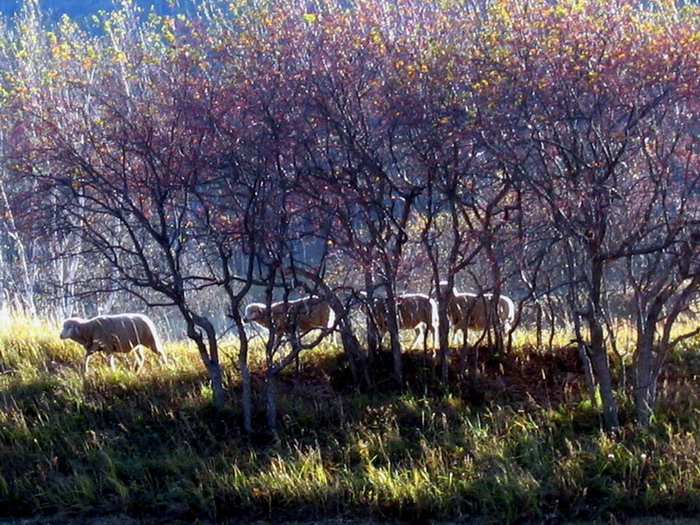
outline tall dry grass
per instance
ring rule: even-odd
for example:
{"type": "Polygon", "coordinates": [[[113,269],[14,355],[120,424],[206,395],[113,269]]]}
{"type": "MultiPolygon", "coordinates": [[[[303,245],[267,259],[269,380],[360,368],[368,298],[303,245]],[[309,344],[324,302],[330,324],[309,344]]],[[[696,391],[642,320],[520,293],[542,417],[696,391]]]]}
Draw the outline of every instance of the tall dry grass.
{"type": "MultiPolygon", "coordinates": [[[[392,386],[382,369],[375,371],[375,390],[359,393],[353,388],[341,351],[329,344],[303,354],[300,374],[284,372],[280,395],[281,432],[276,436],[243,434],[237,397],[240,386],[235,368],[235,339],[224,343],[222,351],[230,402],[224,412],[215,412],[210,403],[210,392],[196,350],[184,342],[165,346],[171,363],[163,367],[153,355],[138,375],[132,370],[133,358],[126,355],[112,371],[105,360],[95,359],[88,375],[81,373],[83,349],[58,338],[59,324],[4,311],[0,323],[0,517],[40,516],[69,521],[97,515],[166,520],[322,520],[336,517],[407,522],[462,521],[478,516],[485,522],[508,523],[623,518],[642,515],[694,516],[700,509],[700,450],[698,378],[700,374],[700,343],[690,341],[671,357],[653,427],[642,431],[631,424],[631,408],[622,401],[622,415],[629,420],[617,436],[600,433],[598,418],[565,351],[550,353],[519,346],[511,356],[485,356],[477,384],[453,374],[449,385],[439,385],[421,350],[405,355],[408,384],[401,390],[392,386]]],[[[263,428],[263,348],[257,345],[252,351],[257,428],[263,428]]]]}

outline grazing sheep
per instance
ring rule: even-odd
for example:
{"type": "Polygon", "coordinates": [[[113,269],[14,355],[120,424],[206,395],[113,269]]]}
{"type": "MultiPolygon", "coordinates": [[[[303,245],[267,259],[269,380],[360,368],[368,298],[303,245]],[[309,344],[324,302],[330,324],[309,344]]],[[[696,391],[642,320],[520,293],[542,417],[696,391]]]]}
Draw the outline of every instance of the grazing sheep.
{"type": "Polygon", "coordinates": [[[515,317],[515,305],[510,298],[504,295],[499,296],[497,312],[493,312],[493,294],[458,293],[447,288],[447,283],[443,281],[440,285],[441,293],[448,293],[448,300],[447,315],[455,335],[460,330],[465,337],[468,329],[477,330],[482,332],[494,327],[497,322],[505,332],[510,330],[515,317]]]}
{"type": "Polygon", "coordinates": [[[90,319],[71,318],[64,321],[62,330],[60,335],[61,339],[70,339],[79,343],[86,349],[84,364],[84,371],[87,372],[89,361],[95,352],[101,351],[107,353],[110,357],[110,366],[114,369],[114,353],[127,353],[134,349],[137,350],[138,365],[137,370],[143,365],[144,359],[142,347],[148,348],[160,356],[163,362],[167,361],[161,347],[154,324],[147,316],[140,314],[101,315],[90,319]]]}
{"type": "MultiPolygon", "coordinates": [[[[414,345],[417,339],[422,335],[425,349],[427,349],[429,335],[432,335],[433,345],[438,321],[437,303],[426,294],[409,294],[397,295],[395,299],[396,305],[398,326],[398,330],[415,330],[416,336],[410,346],[414,345]]],[[[387,298],[376,297],[372,299],[371,310],[372,319],[377,329],[380,342],[388,331],[388,309],[387,298]]]]}
{"type": "Polygon", "coordinates": [[[243,321],[248,322],[254,322],[269,330],[273,330],[277,336],[297,334],[300,338],[313,329],[332,330],[335,323],[335,315],[329,304],[324,299],[311,297],[307,297],[295,300],[272,303],[269,308],[264,303],[251,303],[246,307],[243,321]]]}

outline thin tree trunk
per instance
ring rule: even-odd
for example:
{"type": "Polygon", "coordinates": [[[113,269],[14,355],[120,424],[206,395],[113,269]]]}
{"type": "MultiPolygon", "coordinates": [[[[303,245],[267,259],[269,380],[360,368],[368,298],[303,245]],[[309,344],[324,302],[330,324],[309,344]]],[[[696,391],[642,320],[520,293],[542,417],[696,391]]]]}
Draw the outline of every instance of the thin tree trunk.
{"type": "Polygon", "coordinates": [[[272,367],[268,367],[266,375],[266,412],[268,429],[272,432],[276,432],[277,418],[277,372],[272,367]]]}
{"type": "MultiPolygon", "coordinates": [[[[572,314],[577,345],[580,360],[584,370],[585,380],[591,402],[594,407],[597,406],[595,381],[593,369],[591,352],[585,341],[580,314],[577,301],[576,276],[574,269],[576,265],[574,253],[576,252],[576,248],[567,243],[565,252],[569,279],[568,296],[569,309],[572,314]]],[[[550,313],[552,320],[552,330],[549,345],[551,350],[553,346],[555,312],[550,300],[550,313]]]]}
{"type": "Polygon", "coordinates": [[[356,383],[360,383],[360,377],[368,387],[370,383],[369,373],[367,361],[367,357],[362,354],[360,343],[354,333],[347,306],[341,301],[337,295],[319,276],[312,272],[295,267],[294,272],[300,275],[311,282],[320,290],[321,294],[329,304],[336,317],[337,330],[340,332],[342,344],[350,365],[351,372],[356,383]]]}
{"type": "Polygon", "coordinates": [[[603,325],[600,318],[601,314],[601,294],[603,274],[603,261],[596,257],[592,257],[591,276],[591,304],[588,319],[590,334],[590,348],[591,360],[600,390],[603,407],[603,428],[607,431],[616,430],[619,426],[618,413],[608,355],[605,346],[603,325]]]}
{"type": "Polygon", "coordinates": [[[395,380],[399,386],[403,386],[403,380],[402,359],[397,317],[396,299],[393,286],[390,282],[386,285],[387,291],[387,322],[390,335],[392,359],[393,359],[393,372],[395,380]]]}
{"type": "Polygon", "coordinates": [[[190,311],[187,316],[188,331],[188,335],[195,343],[197,347],[208,374],[212,388],[213,405],[218,410],[223,409],[225,402],[225,398],[218,352],[218,347],[213,327],[209,320],[203,317],[194,315],[190,311]],[[206,344],[201,332],[196,327],[202,328],[208,336],[206,344]]]}
{"type": "Polygon", "coordinates": [[[252,383],[250,371],[248,364],[248,341],[246,336],[245,341],[241,341],[238,363],[242,381],[242,395],[243,419],[244,430],[249,434],[253,432],[252,419],[252,383]]]}
{"type": "MultiPolygon", "coordinates": [[[[638,304],[637,319],[637,347],[635,352],[634,369],[634,398],[637,421],[642,427],[650,424],[656,399],[658,380],[671,345],[671,330],[679,315],[684,310],[691,295],[700,283],[700,274],[690,282],[675,300],[664,317],[663,326],[659,340],[655,340],[657,332],[657,326],[664,310],[664,306],[668,306],[669,300],[677,286],[673,284],[666,287],[656,295],[646,309],[646,315],[643,315],[641,304],[638,304]]],[[[688,337],[700,332],[700,327],[684,335],[688,337]]]]}
{"type": "Polygon", "coordinates": [[[231,316],[233,318],[238,330],[239,342],[238,367],[241,374],[242,392],[241,401],[243,412],[243,426],[245,431],[249,434],[253,433],[252,418],[252,380],[248,363],[249,343],[247,335],[245,331],[244,324],[240,314],[236,307],[231,316]]]}
{"type": "Polygon", "coordinates": [[[354,381],[357,385],[361,379],[367,387],[370,383],[369,372],[366,359],[362,354],[359,341],[352,331],[352,327],[348,318],[343,318],[340,323],[341,341],[349,362],[354,381]]]}
{"type": "Polygon", "coordinates": [[[241,374],[242,389],[241,400],[243,412],[243,428],[249,434],[253,433],[252,416],[252,380],[248,364],[249,342],[240,310],[243,299],[251,288],[254,268],[254,250],[250,250],[246,260],[246,276],[243,287],[236,294],[232,285],[234,279],[230,269],[231,253],[224,245],[218,245],[224,279],[223,285],[229,298],[231,310],[230,316],[233,320],[238,332],[239,344],[238,367],[241,374]]]}
{"type": "Polygon", "coordinates": [[[637,347],[634,364],[634,399],[636,416],[637,422],[644,427],[650,425],[655,398],[655,391],[654,380],[652,376],[653,346],[653,326],[651,332],[645,322],[643,327],[638,335],[637,347]]]}
{"type": "Polygon", "coordinates": [[[590,327],[591,333],[591,343],[590,351],[591,361],[599,386],[603,406],[602,407],[603,426],[604,430],[609,431],[616,430],[619,426],[619,421],[618,414],[608,356],[604,345],[602,328],[598,322],[592,322],[590,327]]]}
{"type": "Polygon", "coordinates": [[[241,374],[242,391],[241,398],[241,402],[243,410],[243,426],[245,431],[249,434],[253,432],[252,419],[252,380],[248,363],[249,343],[243,321],[237,307],[232,310],[231,316],[237,328],[239,341],[238,367],[241,374]]]}
{"type": "Polygon", "coordinates": [[[454,287],[454,275],[449,275],[444,289],[449,291],[446,294],[441,288],[439,279],[436,273],[436,278],[435,287],[438,299],[438,328],[439,350],[439,363],[438,363],[442,384],[447,385],[449,378],[449,364],[450,342],[449,332],[450,328],[450,321],[448,313],[449,307],[449,294],[451,294],[454,287]]]}
{"type": "Polygon", "coordinates": [[[536,345],[539,350],[543,347],[543,320],[542,307],[539,300],[535,301],[536,315],[536,345]]]}
{"type": "Polygon", "coordinates": [[[368,355],[372,365],[376,362],[381,342],[379,340],[378,333],[372,310],[373,300],[374,302],[373,291],[374,287],[371,272],[367,271],[364,276],[366,297],[367,304],[365,305],[366,309],[366,322],[367,344],[368,355]]]}

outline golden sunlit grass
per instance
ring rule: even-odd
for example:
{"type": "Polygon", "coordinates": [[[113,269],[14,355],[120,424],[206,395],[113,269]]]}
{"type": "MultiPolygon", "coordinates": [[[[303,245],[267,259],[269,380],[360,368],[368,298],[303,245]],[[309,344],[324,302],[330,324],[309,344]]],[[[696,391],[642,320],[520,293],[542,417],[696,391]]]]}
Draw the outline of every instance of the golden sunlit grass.
{"type": "MultiPolygon", "coordinates": [[[[302,353],[301,372],[285,371],[280,386],[280,433],[275,438],[262,432],[248,437],[241,431],[236,338],[223,340],[220,353],[230,400],[223,413],[213,410],[205,372],[194,345],[184,342],[166,344],[167,366],[150,354],[139,374],[133,372],[134,356],[124,356],[111,371],[107,359],[96,356],[87,375],[81,372],[84,351],[74,343],[59,340],[59,323],[33,319],[19,313],[2,312],[0,323],[0,516],[54,516],[68,521],[94,515],[126,516],[163,520],[320,520],[335,518],[416,522],[466,520],[477,515],[493,523],[658,515],[673,511],[676,516],[693,516],[700,510],[700,386],[700,347],[691,339],[670,360],[653,426],[645,431],[631,425],[630,407],[621,399],[622,418],[628,422],[615,437],[600,432],[597,413],[582,390],[582,380],[567,368],[577,354],[531,350],[529,336],[520,335],[512,356],[485,356],[477,385],[452,373],[449,386],[437,383],[421,349],[404,355],[408,386],[400,391],[385,379],[390,369],[375,371],[375,390],[362,393],[354,389],[341,351],[329,342],[302,353]]],[[[249,352],[253,377],[256,429],[264,429],[264,340],[257,339],[249,352]]]]}

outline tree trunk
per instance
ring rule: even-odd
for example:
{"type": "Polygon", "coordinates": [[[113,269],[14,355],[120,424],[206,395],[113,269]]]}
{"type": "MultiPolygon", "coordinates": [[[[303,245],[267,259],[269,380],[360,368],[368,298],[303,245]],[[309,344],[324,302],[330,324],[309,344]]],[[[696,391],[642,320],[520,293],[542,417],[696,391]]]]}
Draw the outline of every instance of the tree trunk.
{"type": "Polygon", "coordinates": [[[207,318],[193,314],[190,312],[188,316],[188,335],[195,343],[208,373],[212,388],[213,404],[217,410],[223,409],[225,402],[225,398],[218,352],[218,346],[214,329],[212,324],[207,318]],[[205,332],[207,336],[206,344],[201,333],[196,327],[202,328],[205,332]]]}
{"type": "Polygon", "coordinates": [[[272,432],[276,432],[277,426],[277,371],[269,366],[266,375],[266,412],[268,429],[272,432]]]}
{"type": "MultiPolygon", "coordinates": [[[[593,406],[597,406],[596,395],[595,382],[590,353],[584,338],[581,317],[578,311],[578,305],[576,299],[576,291],[573,286],[569,286],[567,299],[569,304],[569,309],[572,314],[572,317],[579,356],[582,365],[584,369],[585,380],[591,402],[593,406]]],[[[552,320],[552,330],[550,334],[549,346],[550,352],[553,347],[553,343],[555,320],[555,310],[550,299],[550,316],[552,320]]],[[[573,258],[569,249],[567,253],[568,262],[567,266],[570,270],[569,277],[572,283],[575,282],[572,270],[573,266],[573,258]]]]}
{"type": "Polygon", "coordinates": [[[340,322],[340,327],[341,339],[344,350],[350,364],[351,373],[356,384],[360,383],[360,379],[368,387],[370,383],[369,372],[367,365],[367,359],[363,355],[360,348],[360,344],[357,338],[353,333],[351,323],[346,315],[340,322]]]}
{"type": "Polygon", "coordinates": [[[252,383],[250,371],[247,361],[248,351],[248,342],[246,337],[245,342],[241,342],[241,347],[239,351],[239,358],[238,362],[242,380],[242,396],[243,420],[244,430],[249,434],[253,432],[252,419],[252,383]]]}
{"type": "Polygon", "coordinates": [[[610,371],[608,355],[606,353],[602,339],[602,330],[600,330],[600,341],[597,335],[591,335],[591,346],[590,350],[591,358],[591,363],[597,379],[602,401],[602,420],[604,430],[609,431],[616,430],[619,426],[619,420],[612,379],[612,375],[610,371]]]}
{"type": "Polygon", "coordinates": [[[252,386],[250,370],[248,366],[248,360],[249,342],[242,319],[237,306],[239,302],[235,302],[235,307],[232,311],[231,315],[237,328],[240,345],[239,344],[238,367],[241,374],[242,390],[242,395],[241,400],[243,411],[243,426],[245,431],[249,434],[253,432],[252,421],[252,386]]]}
{"type": "Polygon", "coordinates": [[[646,329],[638,337],[634,366],[634,400],[637,423],[646,428],[650,424],[655,400],[655,382],[652,372],[653,350],[653,332],[650,334],[646,329]]]}
{"type": "Polygon", "coordinates": [[[225,391],[224,391],[220,364],[217,359],[216,361],[211,361],[209,367],[209,375],[212,386],[213,405],[218,410],[223,410],[225,403],[225,391]]]}
{"type": "Polygon", "coordinates": [[[213,328],[210,322],[205,318],[191,314],[188,317],[188,335],[195,343],[197,347],[211,383],[212,388],[213,404],[217,410],[223,409],[225,399],[220,366],[218,355],[218,348],[213,328]],[[197,326],[204,329],[207,334],[207,343],[205,343],[201,332],[197,330],[197,326]]]}
{"type": "Polygon", "coordinates": [[[391,350],[393,361],[393,372],[395,380],[399,386],[403,385],[402,359],[397,316],[396,299],[393,287],[390,283],[387,287],[387,323],[390,334],[391,350]]]}
{"type": "MultiPolygon", "coordinates": [[[[589,393],[589,397],[593,406],[597,406],[596,392],[595,385],[595,381],[591,359],[587,344],[585,343],[579,330],[577,330],[577,340],[578,342],[577,347],[580,360],[584,370],[584,378],[589,393]]],[[[550,345],[550,352],[554,346],[550,345]]]]}
{"type": "Polygon", "coordinates": [[[372,365],[376,362],[381,341],[379,341],[377,330],[372,311],[373,297],[373,291],[374,287],[371,272],[366,271],[364,275],[366,299],[367,303],[365,306],[366,312],[367,353],[372,365]]]}
{"type": "Polygon", "coordinates": [[[540,301],[536,299],[535,303],[536,315],[536,345],[538,349],[542,349],[543,345],[543,318],[542,307],[540,301]]]}
{"type": "Polygon", "coordinates": [[[336,317],[336,329],[340,332],[342,344],[348,360],[353,378],[357,384],[362,379],[368,387],[370,383],[367,359],[363,354],[360,348],[360,343],[354,333],[349,314],[349,308],[343,303],[335,292],[315,273],[299,268],[294,268],[293,273],[301,276],[313,283],[320,291],[323,298],[328,302],[336,317]]]}
{"type": "MultiPolygon", "coordinates": [[[[501,283],[501,269],[498,263],[498,259],[495,254],[490,234],[488,240],[484,243],[484,247],[489,263],[493,285],[493,289],[490,304],[487,310],[487,317],[493,317],[487,321],[487,329],[492,326],[493,330],[495,351],[497,353],[504,353],[505,349],[503,327],[501,323],[500,306],[500,300],[502,288],[501,283]]],[[[489,335],[488,343],[491,343],[489,335]]]]}
{"type": "Polygon", "coordinates": [[[634,398],[636,418],[638,423],[645,427],[649,425],[652,417],[656,394],[656,383],[662,363],[657,363],[654,354],[654,346],[657,324],[665,302],[660,294],[654,300],[647,304],[638,302],[637,319],[637,341],[633,366],[634,398]]]}
{"type": "Polygon", "coordinates": [[[435,272],[435,289],[437,294],[438,310],[438,330],[439,352],[439,362],[438,362],[440,378],[441,382],[446,386],[449,379],[450,330],[450,319],[448,314],[449,306],[449,296],[452,292],[454,287],[454,275],[449,275],[443,288],[440,285],[439,275],[435,272]]]}
{"type": "Polygon", "coordinates": [[[603,261],[593,256],[591,271],[591,303],[588,315],[588,321],[590,333],[590,350],[591,362],[599,385],[603,408],[602,418],[604,431],[615,431],[619,426],[619,420],[608,356],[605,346],[603,325],[600,318],[601,314],[601,288],[603,276],[603,261]]]}
{"type": "Polygon", "coordinates": [[[250,289],[253,281],[254,261],[254,250],[250,250],[247,259],[246,279],[242,288],[236,293],[232,285],[234,278],[231,272],[231,251],[220,245],[219,252],[224,280],[223,286],[229,298],[231,311],[230,316],[233,320],[238,333],[239,343],[238,367],[241,374],[242,389],[241,400],[243,412],[243,428],[249,434],[253,433],[252,416],[252,380],[248,363],[249,342],[241,312],[242,301],[250,289]]]}
{"type": "MultiPolygon", "coordinates": [[[[273,357],[279,348],[281,341],[274,341],[274,350],[269,350],[268,354],[266,378],[267,420],[268,427],[271,432],[276,432],[277,428],[277,389],[279,373],[293,362],[298,360],[303,347],[298,334],[294,331],[291,335],[291,341],[292,351],[288,354],[274,363],[273,357]]],[[[270,339],[274,340],[274,336],[270,339]]]]}

